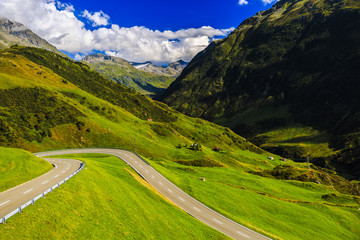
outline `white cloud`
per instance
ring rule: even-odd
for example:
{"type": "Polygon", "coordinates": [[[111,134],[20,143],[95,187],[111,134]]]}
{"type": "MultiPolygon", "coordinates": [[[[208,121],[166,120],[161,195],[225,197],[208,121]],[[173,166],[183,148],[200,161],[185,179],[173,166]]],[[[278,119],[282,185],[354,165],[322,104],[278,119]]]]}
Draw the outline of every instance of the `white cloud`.
{"type": "Polygon", "coordinates": [[[74,58],[75,60],[80,61],[84,58],[84,56],[79,54],[80,53],[77,53],[74,58]]]}
{"type": "Polygon", "coordinates": [[[121,28],[117,25],[112,25],[110,29],[101,29],[94,31],[96,42],[101,42],[98,48],[106,46],[107,49],[111,51],[113,55],[124,58],[130,61],[134,61],[141,62],[149,60],[157,62],[172,62],[181,59],[186,61],[190,61],[194,55],[205,48],[210,42],[210,38],[217,36],[225,36],[234,28],[221,30],[208,27],[195,28],[180,30],[174,32],[170,31],[154,31],[144,27],[121,28]]]}
{"type": "Polygon", "coordinates": [[[241,5],[247,5],[248,3],[248,1],[246,0],[239,0],[238,4],[241,5]]]}
{"type": "MultiPolygon", "coordinates": [[[[24,24],[37,34],[48,41],[59,49],[65,51],[72,53],[79,53],[80,58],[83,54],[89,53],[95,50],[107,52],[125,59],[131,61],[141,62],[150,60],[156,62],[172,62],[181,59],[188,61],[197,53],[202,50],[209,44],[211,39],[217,36],[227,36],[233,29],[217,29],[207,26],[196,28],[184,29],[176,31],[163,31],[153,30],[140,26],[136,26],[129,28],[121,27],[115,23],[108,27],[103,27],[93,30],[86,29],[86,25],[75,16],[75,10],[73,6],[68,4],[64,4],[59,1],[51,0],[0,0],[0,15],[10,19],[24,24]]],[[[93,24],[106,24],[105,19],[103,22],[104,15],[89,14],[93,19],[93,24]]]]}
{"type": "Polygon", "coordinates": [[[96,12],[92,14],[89,11],[85,10],[84,10],[82,14],[82,18],[83,17],[87,19],[91,22],[93,27],[100,26],[105,26],[109,25],[109,24],[108,20],[110,19],[109,15],[108,15],[101,11],[100,12],[96,12]]]}
{"type": "Polygon", "coordinates": [[[56,5],[58,8],[59,9],[70,11],[73,11],[71,12],[75,11],[74,7],[72,7],[74,6],[66,3],[61,3],[60,1],[56,1],[56,5]]]}
{"type": "MultiPolygon", "coordinates": [[[[281,1],[279,0],[261,0],[261,3],[262,1],[264,5],[270,4],[276,2],[281,1]]],[[[248,3],[248,0],[238,0],[238,4],[241,6],[246,5],[248,5],[249,1],[248,3]]]]}
{"type": "Polygon", "coordinates": [[[260,0],[265,4],[263,5],[271,4],[271,3],[279,1],[280,0],[260,0]]]}

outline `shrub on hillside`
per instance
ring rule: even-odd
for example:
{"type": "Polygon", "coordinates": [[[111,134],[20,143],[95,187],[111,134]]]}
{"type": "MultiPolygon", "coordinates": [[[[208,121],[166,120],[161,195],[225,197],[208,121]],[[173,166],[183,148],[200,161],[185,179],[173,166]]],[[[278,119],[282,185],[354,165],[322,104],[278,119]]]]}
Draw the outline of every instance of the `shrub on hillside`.
{"type": "Polygon", "coordinates": [[[177,160],[176,162],[180,164],[188,166],[205,167],[224,167],[224,165],[217,161],[210,159],[198,159],[194,160],[177,160]]]}

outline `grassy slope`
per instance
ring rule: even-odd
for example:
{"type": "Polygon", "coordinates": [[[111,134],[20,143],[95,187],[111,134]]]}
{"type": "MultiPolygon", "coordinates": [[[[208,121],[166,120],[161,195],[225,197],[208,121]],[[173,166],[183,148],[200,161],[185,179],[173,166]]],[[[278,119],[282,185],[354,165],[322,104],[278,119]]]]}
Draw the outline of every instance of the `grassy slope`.
{"type": "Polygon", "coordinates": [[[165,76],[161,76],[149,73],[139,70],[129,64],[121,64],[115,63],[108,61],[94,61],[92,62],[84,62],[88,65],[93,69],[97,71],[102,74],[109,79],[116,81],[125,86],[133,89],[140,93],[148,95],[153,95],[163,91],[176,79],[169,77],[165,76]]]}
{"type": "MultiPolygon", "coordinates": [[[[276,239],[308,239],[310,235],[312,239],[358,239],[360,232],[358,227],[360,223],[360,198],[340,194],[329,187],[313,183],[305,183],[297,181],[290,181],[270,179],[250,174],[245,171],[251,168],[256,169],[260,165],[262,169],[270,168],[269,164],[259,164],[260,160],[252,154],[246,156],[243,152],[239,157],[240,162],[253,161],[243,167],[237,168],[207,168],[183,166],[167,161],[152,162],[153,166],[171,181],[188,193],[212,208],[236,221],[276,239]],[[336,192],[336,199],[326,202],[322,196],[336,192]],[[206,178],[205,182],[201,181],[202,176],[206,178]],[[349,205],[350,207],[339,205],[349,205]]],[[[293,163],[287,163],[291,165],[300,165],[293,163]]]]}
{"type": "Polygon", "coordinates": [[[25,182],[37,177],[52,169],[52,165],[46,161],[42,159],[36,157],[30,153],[23,150],[0,147],[0,192],[1,192],[25,182]]]}
{"type": "MultiPolygon", "coordinates": [[[[286,181],[266,178],[247,173],[248,170],[271,169],[273,165],[282,164],[278,159],[267,163],[266,156],[240,151],[235,153],[240,161],[237,167],[213,168],[184,166],[171,161],[148,159],[157,170],[185,191],[210,207],[236,221],[275,239],[306,239],[311,235],[313,239],[356,239],[359,234],[360,213],[358,209],[360,205],[360,199],[339,193],[330,187],[312,183],[304,183],[296,181],[286,181]],[[322,196],[336,193],[336,198],[325,200],[322,196]],[[201,181],[200,177],[206,177],[206,182],[201,181]]],[[[131,169],[115,157],[97,154],[83,154],[81,155],[66,155],[67,158],[74,158],[86,161],[87,169],[52,195],[48,195],[47,200],[27,209],[22,216],[17,216],[9,221],[3,230],[5,235],[14,234],[11,239],[22,238],[26,236],[42,238],[59,238],[64,234],[76,239],[99,238],[107,231],[107,238],[136,239],[142,238],[153,239],[199,239],[212,237],[216,239],[221,237],[200,224],[165,201],[155,193],[138,183],[125,169],[131,169]],[[24,223],[38,216],[39,209],[47,214],[41,214],[40,221],[33,223],[30,227],[24,223]],[[196,228],[197,232],[193,232],[192,236],[186,234],[185,229],[196,228]],[[114,208],[118,209],[110,218],[105,212],[114,208]],[[45,225],[47,230],[40,233],[36,230],[45,225]],[[69,227],[68,221],[78,222],[69,227]],[[96,211],[91,208],[95,205],[98,207],[96,211]],[[142,229],[143,233],[137,233],[138,229],[142,229]],[[58,206],[53,210],[50,206],[58,206]],[[56,221],[56,227],[51,223],[56,221]],[[13,228],[22,231],[13,231],[13,228]]],[[[289,161],[288,165],[302,167],[302,164],[289,161]]],[[[222,158],[226,163],[226,154],[222,158]]]]}
{"type": "MultiPolygon", "coordinates": [[[[304,145],[297,143],[288,144],[276,143],[270,139],[268,143],[279,148],[272,152],[279,154],[285,147],[289,153],[288,157],[295,155],[294,146],[316,157],[319,165],[336,168],[339,172],[351,174],[354,179],[359,177],[360,169],[359,152],[360,146],[359,121],[359,93],[360,86],[358,81],[360,56],[357,47],[360,35],[359,31],[360,7],[359,1],[351,0],[332,1],[328,0],[285,0],[277,2],[270,10],[261,12],[246,20],[231,34],[227,38],[214,42],[205,50],[197,55],[165,92],[163,101],[178,110],[192,116],[202,117],[229,127],[241,135],[250,138],[273,131],[291,130],[294,123],[301,128],[311,127],[317,131],[325,132],[327,136],[326,142],[320,144],[303,141],[304,145]],[[285,115],[279,108],[289,108],[285,115]],[[319,148],[324,151],[315,151],[319,148]]],[[[301,153],[298,157],[303,157],[301,153]]]]}
{"type": "Polygon", "coordinates": [[[263,134],[258,135],[257,138],[266,137],[266,142],[259,145],[265,149],[273,147],[279,148],[280,146],[285,148],[289,146],[295,147],[301,151],[302,153],[292,157],[297,157],[306,158],[307,155],[311,158],[321,157],[325,157],[333,155],[339,152],[329,147],[329,142],[330,136],[324,132],[319,131],[310,127],[306,127],[298,124],[297,125],[274,129],[263,134]]]}
{"type": "MultiPolygon", "coordinates": [[[[5,77],[0,77],[0,86],[8,94],[10,99],[27,98],[29,94],[18,96],[23,92],[28,93],[22,89],[40,88],[45,100],[50,101],[48,96],[55,96],[55,101],[52,97],[51,104],[43,106],[38,101],[38,108],[42,107],[47,108],[50,112],[69,110],[77,121],[84,123],[78,126],[72,121],[46,126],[40,131],[51,131],[50,135],[42,137],[41,141],[26,141],[26,139],[18,139],[17,146],[33,151],[37,151],[70,147],[89,147],[93,146],[106,147],[118,147],[133,148],[135,138],[137,148],[141,149],[141,153],[146,156],[184,158],[190,158],[195,154],[201,157],[210,157],[214,154],[210,149],[214,146],[219,146],[225,150],[241,148],[252,148],[257,151],[261,151],[226,128],[201,120],[187,117],[172,110],[163,104],[155,102],[130,90],[121,87],[114,104],[107,102],[106,87],[104,95],[97,93],[102,99],[91,94],[89,92],[96,92],[98,86],[109,83],[94,72],[89,72],[100,79],[95,85],[78,87],[56,74],[50,69],[32,62],[20,55],[6,52],[2,56],[3,60],[0,66],[0,71],[5,77]],[[204,152],[197,152],[190,150],[184,151],[174,147],[179,144],[189,145],[196,141],[204,146],[204,152]],[[21,87],[21,90],[16,91],[17,95],[9,93],[16,87],[21,87]],[[154,152],[153,144],[157,144],[161,147],[154,152]],[[128,103],[125,110],[120,105],[124,103],[128,103]],[[66,103],[68,108],[60,107],[66,103]],[[133,101],[138,105],[130,105],[133,101]],[[146,120],[151,117],[153,121],[146,120]]],[[[9,100],[5,98],[0,118],[13,120],[13,115],[21,114],[20,109],[8,104],[9,100]]],[[[66,77],[71,75],[71,66],[76,70],[80,67],[86,73],[85,65],[74,63],[62,58],[62,61],[68,65],[66,77]]],[[[33,128],[25,129],[24,131],[36,132],[40,127],[35,122],[33,128]]],[[[38,114],[37,109],[33,109],[35,116],[30,116],[30,120],[36,122],[33,118],[38,114]]],[[[59,64],[57,68],[64,69],[66,65],[62,66],[54,60],[52,64],[59,64]]],[[[45,118],[38,122],[49,122],[45,118]]],[[[14,122],[14,128],[18,127],[18,122],[14,122]]],[[[75,80],[77,85],[81,76],[75,80]]]]}
{"type": "Polygon", "coordinates": [[[134,178],[135,172],[117,157],[91,154],[76,159],[85,160],[87,165],[85,170],[55,191],[39,201],[33,206],[26,208],[21,215],[17,215],[7,221],[6,225],[0,226],[1,236],[7,239],[63,239],[65,235],[67,239],[229,239],[221,234],[196,220],[165,200],[151,189],[140,177],[134,178]]]}
{"type": "Polygon", "coordinates": [[[301,158],[305,159],[308,155],[312,159],[320,157],[326,157],[337,154],[339,152],[332,148],[329,144],[331,137],[326,131],[317,129],[312,127],[290,121],[287,121],[283,127],[275,126],[277,127],[271,126],[272,119],[281,118],[285,119],[290,116],[289,107],[287,106],[281,106],[279,107],[267,107],[255,109],[250,109],[229,119],[221,118],[216,121],[218,124],[235,128],[237,124],[242,124],[242,126],[249,126],[254,129],[259,128],[258,132],[248,132],[248,136],[253,136],[249,140],[264,149],[291,158],[297,159],[301,158]],[[261,131],[259,126],[256,126],[256,123],[262,123],[268,122],[269,126],[266,131],[261,131]]]}
{"type": "MultiPolygon", "coordinates": [[[[37,151],[78,147],[117,147],[137,150],[137,152],[148,158],[167,177],[193,195],[223,213],[251,227],[255,226],[262,228],[271,235],[287,238],[289,234],[287,228],[274,226],[274,220],[264,222],[258,219],[273,219],[274,215],[270,210],[280,208],[284,202],[280,200],[266,197],[250,191],[246,191],[248,198],[242,198],[243,194],[240,184],[246,184],[249,188],[255,184],[254,191],[262,191],[262,184],[272,188],[265,189],[268,194],[279,193],[279,196],[297,200],[301,195],[309,196],[307,189],[316,186],[310,195],[315,196],[313,201],[317,202],[322,195],[333,192],[346,199],[346,195],[341,195],[335,190],[323,190],[328,188],[308,183],[294,183],[284,186],[284,181],[269,179],[245,173],[244,171],[265,169],[269,170],[282,162],[278,161],[267,161],[267,155],[247,142],[228,129],[203,120],[187,117],[164,106],[148,100],[143,104],[148,107],[149,111],[141,104],[133,114],[122,108],[120,100],[110,104],[106,99],[110,95],[91,95],[97,90],[91,86],[76,85],[70,82],[71,78],[64,79],[53,71],[58,71],[65,77],[70,76],[72,68],[79,69],[87,73],[81,64],[71,63],[67,60],[52,59],[51,63],[59,66],[52,70],[31,61],[20,55],[5,53],[2,57],[0,72],[8,77],[0,79],[2,88],[27,87],[41,87],[55,96],[57,105],[67,104],[82,114],[73,116],[78,121],[84,123],[77,126],[74,122],[36,127],[25,130],[31,133],[51,131],[50,135],[42,136],[41,141],[18,138],[17,146],[33,151],[37,151]],[[172,162],[194,160],[220,161],[224,168],[202,168],[186,167],[172,162]],[[262,211],[263,217],[243,217],[241,207],[250,205],[253,212],[259,211],[264,208],[269,210],[262,211]],[[206,184],[214,182],[211,189],[199,186],[196,174],[192,175],[193,169],[198,174],[207,178],[206,184]],[[190,150],[187,146],[195,142],[202,144],[202,151],[190,150]],[[220,154],[211,150],[215,145],[223,150],[220,154]],[[211,201],[202,199],[213,194],[217,197],[211,201]],[[157,109],[158,116],[153,115],[152,109],[157,109]],[[66,69],[69,73],[65,74],[58,69],[66,69]],[[146,121],[148,117],[155,118],[152,122],[146,121]],[[259,153],[243,151],[249,149],[259,153]],[[226,189],[220,197],[221,189],[226,189]],[[175,148],[179,143],[182,148],[175,148]],[[228,174],[231,178],[224,179],[228,174]],[[280,195],[288,192],[290,195],[280,195]],[[20,80],[15,82],[12,78],[20,80]]],[[[359,223],[357,213],[342,207],[330,207],[326,205],[324,213],[319,213],[319,222],[327,222],[327,215],[338,215],[333,219],[343,224],[337,230],[352,238],[353,226],[359,223]]],[[[297,211],[286,210],[279,219],[282,225],[287,225],[297,226],[306,232],[298,220],[299,215],[297,211]]],[[[137,94],[125,89],[118,95],[125,100],[129,95],[130,105],[126,109],[131,111],[136,107],[130,101],[142,103],[142,98],[137,98],[137,94]]],[[[6,114],[16,114],[16,110],[7,107],[1,107],[1,118],[6,118],[6,114]]],[[[331,232],[334,226],[330,224],[323,224],[323,230],[331,232]]],[[[80,74],[74,72],[77,81],[82,78],[80,74]]],[[[312,204],[305,204],[305,209],[311,210],[312,204]]],[[[76,229],[70,229],[68,233],[76,232],[76,229]]],[[[285,201],[284,206],[293,206],[285,201]]],[[[310,226],[312,232],[317,229],[310,226]]],[[[99,84],[104,82],[99,78],[99,84]]],[[[30,116],[33,122],[35,116],[30,116]]],[[[288,160],[287,164],[294,164],[288,160]]],[[[34,231],[30,227],[27,231],[34,231]]]]}

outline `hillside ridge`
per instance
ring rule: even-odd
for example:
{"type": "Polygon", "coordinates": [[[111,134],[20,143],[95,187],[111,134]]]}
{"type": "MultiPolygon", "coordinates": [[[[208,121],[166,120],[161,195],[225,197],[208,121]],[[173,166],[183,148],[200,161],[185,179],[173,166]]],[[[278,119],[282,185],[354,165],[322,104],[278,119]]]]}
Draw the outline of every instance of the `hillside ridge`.
{"type": "Polygon", "coordinates": [[[133,66],[126,60],[118,57],[108,56],[101,53],[91,54],[83,58],[82,62],[90,66],[91,68],[100,73],[107,78],[118,83],[122,85],[133,89],[140,93],[150,96],[160,94],[170,85],[174,78],[166,76],[158,75],[142,71],[133,66]]]}
{"type": "Polygon", "coordinates": [[[360,127],[360,100],[359,96],[360,85],[358,80],[360,59],[359,48],[360,34],[358,26],[360,22],[360,2],[351,0],[332,1],[328,0],[293,0],[291,1],[279,1],[268,10],[260,12],[244,21],[227,38],[213,42],[195,57],[159,99],[185,114],[206,119],[231,128],[241,135],[251,139],[257,144],[272,152],[294,158],[306,158],[309,154],[313,161],[322,166],[336,169],[359,177],[360,169],[359,151],[360,127]],[[291,143],[269,136],[269,132],[281,131],[294,128],[301,129],[312,129],[313,133],[309,135],[306,131],[295,136],[300,137],[322,135],[321,143],[327,153],[314,153],[310,142],[305,148],[300,144],[295,144],[296,139],[291,143]]]}
{"type": "Polygon", "coordinates": [[[22,24],[10,20],[6,18],[0,16],[0,49],[4,49],[12,46],[13,45],[20,45],[25,46],[36,47],[48,50],[54,52],[63,56],[65,56],[64,54],[57,50],[57,48],[49,43],[44,39],[40,37],[34,33],[28,28],[22,24]]]}
{"type": "Polygon", "coordinates": [[[161,75],[175,78],[179,76],[184,68],[187,66],[188,62],[186,62],[180,59],[180,60],[171,63],[166,66],[159,66],[155,65],[150,61],[149,61],[142,63],[138,63],[132,62],[131,64],[136,68],[143,71],[157,75],[161,75]]]}

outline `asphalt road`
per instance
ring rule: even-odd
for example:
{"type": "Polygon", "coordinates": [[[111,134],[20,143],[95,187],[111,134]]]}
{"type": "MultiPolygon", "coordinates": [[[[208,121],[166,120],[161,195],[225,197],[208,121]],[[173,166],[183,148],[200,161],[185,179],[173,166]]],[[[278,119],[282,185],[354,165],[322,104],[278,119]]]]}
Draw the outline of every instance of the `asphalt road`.
{"type": "MultiPolygon", "coordinates": [[[[131,167],[143,178],[164,196],[189,214],[206,224],[215,229],[234,239],[270,239],[245,227],[231,220],[207,207],[184,192],[165,178],[159,173],[133,153],[124,150],[108,149],[74,149],[40,153],[36,154],[40,157],[68,154],[85,153],[99,153],[110,154],[118,157],[128,164],[131,167]]],[[[26,184],[28,187],[19,186],[21,189],[16,196],[21,197],[29,189],[35,189],[32,184],[28,185],[26,184]]],[[[48,179],[52,179],[59,173],[48,173],[44,175],[50,175],[41,180],[35,179],[35,181],[41,184],[48,179]]],[[[0,194],[0,204],[5,202],[5,206],[15,203],[12,202],[6,203],[7,198],[3,198],[0,194]]],[[[70,161],[65,159],[61,160],[55,160],[55,164],[59,164],[64,161],[64,165],[70,161]]],[[[2,206],[0,206],[0,216],[2,216],[2,206]]],[[[77,167],[74,165],[72,169],[74,170],[77,167]]],[[[14,197],[12,201],[16,201],[14,197]]],[[[31,190],[28,194],[31,195],[31,190]]],[[[56,171],[55,169],[50,172],[56,171]]],[[[49,161],[53,161],[51,158],[49,161]]]]}
{"type": "Polygon", "coordinates": [[[81,162],[73,159],[45,159],[55,166],[52,170],[34,179],[10,189],[0,193],[0,219],[21,206],[30,201],[41,194],[61,181],[65,179],[73,173],[80,168],[81,162]]]}

